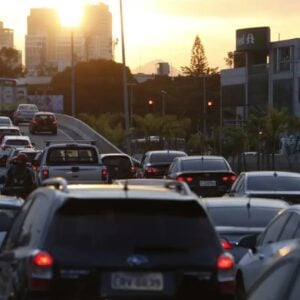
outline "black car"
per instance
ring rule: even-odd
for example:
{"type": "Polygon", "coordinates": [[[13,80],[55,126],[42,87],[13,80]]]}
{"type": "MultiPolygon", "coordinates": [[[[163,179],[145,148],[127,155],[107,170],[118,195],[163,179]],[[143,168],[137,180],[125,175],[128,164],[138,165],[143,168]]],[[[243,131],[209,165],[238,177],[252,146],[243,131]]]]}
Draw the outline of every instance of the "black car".
{"type": "Polygon", "coordinates": [[[221,196],[225,194],[232,184],[236,179],[236,174],[232,171],[231,167],[225,158],[221,156],[204,155],[200,156],[196,156],[178,157],[174,159],[167,173],[167,178],[187,182],[191,189],[193,191],[198,195],[205,197],[221,196]]]}
{"type": "Polygon", "coordinates": [[[262,233],[267,224],[281,211],[290,206],[287,202],[280,200],[274,199],[270,202],[269,199],[237,197],[237,198],[228,197],[208,198],[201,199],[212,219],[216,229],[221,239],[221,243],[225,250],[229,251],[234,257],[237,263],[241,258],[248,250],[248,249],[242,247],[238,247],[239,241],[245,236],[250,234],[255,235],[262,233]]]}
{"type": "Polygon", "coordinates": [[[199,203],[197,197],[163,187],[136,187],[124,185],[67,185],[65,180],[53,178],[43,182],[50,187],[42,187],[36,190],[30,195],[13,225],[5,241],[0,254],[0,299],[26,299],[52,299],[58,300],[85,299],[163,299],[167,298],[182,299],[222,299],[233,293],[234,287],[233,277],[235,267],[233,257],[222,249],[216,232],[204,209],[199,203]]]}
{"type": "Polygon", "coordinates": [[[149,151],[144,154],[141,161],[141,170],[140,177],[147,178],[163,178],[166,174],[169,167],[171,163],[175,157],[184,157],[188,155],[184,152],[183,151],[167,150],[157,150],[155,151],[149,151]]]}
{"type": "Polygon", "coordinates": [[[236,180],[229,190],[228,194],[233,197],[240,196],[252,197],[271,198],[282,199],[289,202],[294,203],[300,203],[300,173],[296,172],[276,171],[250,171],[240,173],[236,180]]]}
{"type": "Polygon", "coordinates": [[[31,134],[34,134],[38,132],[49,132],[55,135],[57,134],[57,131],[58,123],[56,119],[55,114],[50,112],[38,112],[36,113],[35,113],[29,125],[29,130],[31,134]]]}
{"type": "Polygon", "coordinates": [[[106,153],[100,155],[102,163],[106,166],[108,173],[109,182],[111,182],[116,179],[121,179],[132,178],[136,177],[136,167],[134,162],[132,158],[128,155],[124,153],[106,153]]]}

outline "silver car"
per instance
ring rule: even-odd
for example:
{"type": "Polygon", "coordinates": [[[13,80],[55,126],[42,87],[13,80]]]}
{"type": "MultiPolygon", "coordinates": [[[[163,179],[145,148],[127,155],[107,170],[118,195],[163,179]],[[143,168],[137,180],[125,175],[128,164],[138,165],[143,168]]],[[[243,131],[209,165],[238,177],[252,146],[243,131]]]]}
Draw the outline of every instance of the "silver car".
{"type": "Polygon", "coordinates": [[[17,125],[24,122],[27,123],[31,121],[34,115],[38,110],[38,107],[34,104],[19,104],[16,111],[14,112],[13,117],[13,121],[15,125],[17,125]]]}

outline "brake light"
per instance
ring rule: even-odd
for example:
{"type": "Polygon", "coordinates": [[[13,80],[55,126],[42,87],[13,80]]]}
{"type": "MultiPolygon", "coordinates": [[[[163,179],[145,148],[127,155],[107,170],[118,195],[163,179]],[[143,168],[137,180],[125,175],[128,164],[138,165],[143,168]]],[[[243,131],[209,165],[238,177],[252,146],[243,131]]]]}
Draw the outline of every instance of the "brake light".
{"type": "Polygon", "coordinates": [[[159,173],[159,169],[151,167],[150,167],[146,169],[146,173],[149,174],[154,174],[159,173]]]}
{"type": "Polygon", "coordinates": [[[225,254],[220,255],[219,259],[218,257],[217,266],[218,270],[232,270],[234,266],[234,261],[233,257],[229,253],[225,253],[225,254]]]}
{"type": "Polygon", "coordinates": [[[33,257],[33,263],[35,266],[42,267],[52,267],[53,265],[53,258],[46,252],[41,252],[37,254],[33,257]]]}
{"type": "Polygon", "coordinates": [[[224,239],[221,239],[221,245],[223,249],[228,250],[232,250],[233,248],[232,244],[228,241],[224,239]]]}
{"type": "Polygon", "coordinates": [[[133,166],[131,168],[131,173],[135,174],[134,173],[136,172],[136,168],[137,167],[133,166]]]}
{"type": "Polygon", "coordinates": [[[49,170],[47,169],[45,169],[41,171],[42,176],[44,179],[49,177],[49,170]]]}
{"type": "Polygon", "coordinates": [[[222,179],[222,181],[226,182],[229,181],[229,176],[223,176],[222,179]]]}
{"type": "Polygon", "coordinates": [[[230,175],[230,181],[234,182],[237,178],[237,176],[236,175],[232,175],[231,177],[230,175]]]}
{"type": "Polygon", "coordinates": [[[32,124],[37,124],[37,121],[36,120],[32,120],[32,124]]]}
{"type": "Polygon", "coordinates": [[[49,289],[51,281],[53,277],[53,272],[52,268],[54,263],[54,261],[52,257],[49,253],[45,252],[37,252],[32,258],[31,264],[28,275],[29,277],[29,289],[35,291],[44,291],[49,289]]]}
{"type": "Polygon", "coordinates": [[[102,181],[106,181],[107,180],[108,172],[106,168],[102,168],[101,172],[102,180],[102,181]]]}
{"type": "Polygon", "coordinates": [[[56,120],[52,122],[53,125],[57,125],[58,123],[56,120]]]}
{"type": "Polygon", "coordinates": [[[189,177],[179,176],[175,179],[180,182],[184,182],[191,183],[193,181],[193,177],[189,177]]]}

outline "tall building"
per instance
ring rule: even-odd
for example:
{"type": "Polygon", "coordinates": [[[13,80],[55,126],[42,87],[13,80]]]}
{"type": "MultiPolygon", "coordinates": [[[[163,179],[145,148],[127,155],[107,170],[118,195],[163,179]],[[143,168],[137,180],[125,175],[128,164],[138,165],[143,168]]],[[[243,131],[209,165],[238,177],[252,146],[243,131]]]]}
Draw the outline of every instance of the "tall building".
{"type": "MultiPolygon", "coordinates": [[[[71,66],[71,31],[62,27],[60,24],[58,14],[55,9],[43,8],[35,8],[30,10],[30,14],[27,19],[27,27],[28,25],[26,40],[26,65],[27,69],[33,71],[41,64],[56,66],[59,72],[67,66],[71,66]]],[[[112,59],[112,16],[107,5],[101,4],[87,5],[84,10],[82,23],[80,27],[73,32],[73,50],[76,61],[87,61],[91,59],[112,59]]]]}
{"type": "Polygon", "coordinates": [[[14,46],[14,34],[13,29],[5,28],[3,22],[0,21],[0,49],[4,47],[9,48],[13,48],[14,46]]]}

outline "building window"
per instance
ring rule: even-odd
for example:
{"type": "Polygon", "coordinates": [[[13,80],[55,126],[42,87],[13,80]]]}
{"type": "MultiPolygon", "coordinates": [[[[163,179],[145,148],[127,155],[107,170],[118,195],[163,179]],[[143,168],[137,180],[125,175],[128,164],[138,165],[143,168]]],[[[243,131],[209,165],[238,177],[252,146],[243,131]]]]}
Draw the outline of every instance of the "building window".
{"type": "Polygon", "coordinates": [[[287,47],[283,47],[275,48],[274,51],[274,66],[275,72],[283,72],[290,71],[292,70],[293,54],[293,48],[289,46],[285,46],[287,47]]]}

